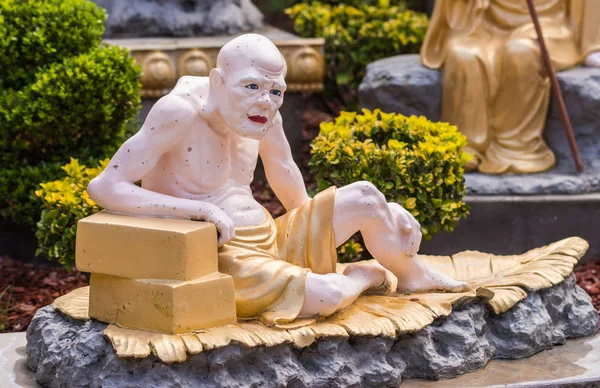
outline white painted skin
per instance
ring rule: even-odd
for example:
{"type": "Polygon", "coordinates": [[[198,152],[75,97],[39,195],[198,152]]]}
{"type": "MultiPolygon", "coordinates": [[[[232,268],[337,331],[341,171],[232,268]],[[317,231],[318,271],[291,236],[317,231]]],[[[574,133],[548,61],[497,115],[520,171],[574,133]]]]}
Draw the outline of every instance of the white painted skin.
{"type": "MultiPolygon", "coordinates": [[[[250,187],[258,156],[262,159],[267,179],[276,195],[287,210],[295,208],[309,200],[300,171],[292,158],[290,147],[284,134],[281,116],[278,111],[282,104],[286,85],[284,79],[287,68],[284,59],[274,44],[265,37],[257,34],[246,34],[231,40],[220,51],[215,69],[211,70],[209,77],[182,77],[172,91],[153,106],[139,132],[124,143],[112,158],[107,169],[89,184],[88,191],[91,198],[108,211],[134,215],[204,220],[214,223],[218,229],[220,246],[235,237],[235,227],[257,225],[263,221],[265,216],[261,207],[253,198],[250,187]],[[141,179],[142,187],[134,185],[141,179]]],[[[412,291],[434,289],[461,291],[468,289],[467,285],[427,268],[417,256],[421,235],[417,221],[399,205],[386,202],[384,196],[369,182],[357,182],[337,190],[333,220],[336,244],[340,245],[358,230],[362,233],[367,247],[378,262],[369,267],[349,266],[344,274],[308,274],[305,300],[300,316],[328,315],[350,304],[364,291],[383,284],[386,268],[399,278],[399,288],[412,291]]]]}
{"type": "Polygon", "coordinates": [[[585,62],[586,66],[600,68],[600,51],[596,51],[598,52],[593,52],[588,54],[585,59],[585,62]]]}

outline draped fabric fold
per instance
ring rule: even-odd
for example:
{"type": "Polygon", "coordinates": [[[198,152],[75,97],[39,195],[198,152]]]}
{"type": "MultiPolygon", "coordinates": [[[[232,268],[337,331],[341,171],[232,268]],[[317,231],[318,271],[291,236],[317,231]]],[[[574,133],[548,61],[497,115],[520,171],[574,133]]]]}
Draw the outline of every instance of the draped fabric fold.
{"type": "Polygon", "coordinates": [[[265,211],[265,221],[258,226],[236,228],[236,238],[224,245],[219,251],[219,272],[231,275],[234,280],[237,316],[241,318],[258,318],[267,325],[285,324],[294,320],[301,310],[304,300],[306,276],[309,271],[322,274],[335,272],[337,259],[333,226],[333,212],[335,197],[335,186],[320,193],[302,206],[292,210],[275,220],[265,211]]]}

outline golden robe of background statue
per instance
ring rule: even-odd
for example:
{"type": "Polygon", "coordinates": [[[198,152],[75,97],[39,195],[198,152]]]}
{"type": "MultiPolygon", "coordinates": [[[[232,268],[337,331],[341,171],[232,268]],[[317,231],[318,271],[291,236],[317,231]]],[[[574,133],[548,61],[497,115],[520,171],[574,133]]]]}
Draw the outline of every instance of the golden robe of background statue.
{"type": "MultiPolygon", "coordinates": [[[[528,11],[526,0],[437,0],[429,29],[420,55],[425,66],[444,69],[444,83],[441,119],[455,125],[468,137],[469,150],[475,156],[467,167],[491,174],[541,172],[555,165],[555,157],[542,138],[550,96],[550,83],[544,68],[535,30],[528,11]]],[[[551,59],[556,70],[563,70],[576,66],[584,59],[589,66],[600,66],[600,0],[535,0],[535,4],[551,59]]]]}

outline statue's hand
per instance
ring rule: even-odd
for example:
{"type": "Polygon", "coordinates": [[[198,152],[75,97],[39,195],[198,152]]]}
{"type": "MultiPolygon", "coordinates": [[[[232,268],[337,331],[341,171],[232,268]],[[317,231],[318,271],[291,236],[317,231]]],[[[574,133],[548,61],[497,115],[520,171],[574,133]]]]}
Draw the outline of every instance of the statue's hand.
{"type": "Polygon", "coordinates": [[[585,62],[586,66],[600,68],[600,51],[596,51],[588,54],[585,59],[585,62]]]}
{"type": "Polygon", "coordinates": [[[204,203],[200,211],[200,215],[192,217],[192,220],[211,222],[216,226],[217,230],[219,247],[223,246],[227,242],[235,238],[235,223],[224,211],[217,206],[209,203],[204,203]]]}

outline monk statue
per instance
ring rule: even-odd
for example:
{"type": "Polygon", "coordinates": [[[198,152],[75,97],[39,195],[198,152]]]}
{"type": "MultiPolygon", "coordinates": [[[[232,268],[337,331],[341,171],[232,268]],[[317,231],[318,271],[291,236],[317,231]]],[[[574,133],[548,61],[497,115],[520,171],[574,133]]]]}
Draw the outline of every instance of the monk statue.
{"type": "MultiPolygon", "coordinates": [[[[555,156],[542,138],[550,96],[550,82],[544,68],[536,33],[525,0],[437,0],[421,52],[422,63],[429,68],[444,68],[444,82],[441,119],[457,126],[467,137],[470,152],[475,156],[466,167],[490,174],[540,172],[555,166],[555,156]]],[[[600,67],[600,7],[597,0],[534,0],[535,5],[553,66],[558,71],[574,67],[583,62],[588,66],[600,67]]]]}
{"type": "Polygon", "coordinates": [[[90,198],[109,211],[132,215],[209,221],[217,226],[219,247],[218,260],[219,272],[233,276],[237,317],[259,318],[264,322],[275,324],[290,322],[299,317],[327,316],[349,305],[362,293],[382,286],[389,270],[398,278],[398,289],[412,291],[432,290],[465,291],[468,286],[424,265],[417,253],[421,239],[420,226],[410,213],[395,203],[387,203],[383,194],[369,182],[357,182],[338,189],[331,187],[311,199],[308,195],[299,169],[294,162],[278,110],[283,104],[285,89],[286,62],[276,46],[266,37],[256,34],[245,34],[230,41],[220,50],[216,66],[207,77],[182,76],[171,92],[154,105],[139,132],[124,143],[113,157],[108,168],[88,185],[90,198]],[[275,220],[253,197],[250,186],[259,154],[263,162],[267,180],[288,212],[275,220]],[[376,260],[370,265],[350,265],[343,274],[336,272],[336,248],[357,231],[361,232],[367,247],[376,260]]]}

